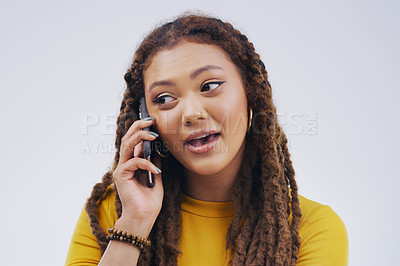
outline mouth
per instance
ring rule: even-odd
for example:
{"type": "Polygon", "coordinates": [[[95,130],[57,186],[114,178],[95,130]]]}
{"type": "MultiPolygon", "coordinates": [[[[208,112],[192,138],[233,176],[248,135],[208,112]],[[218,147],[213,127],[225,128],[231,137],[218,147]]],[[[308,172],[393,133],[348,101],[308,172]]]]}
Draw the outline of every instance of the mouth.
{"type": "Polygon", "coordinates": [[[210,142],[216,137],[220,135],[220,133],[217,133],[213,134],[205,134],[196,138],[193,139],[187,142],[186,141],[186,145],[189,145],[197,147],[204,145],[210,142]]]}
{"type": "Polygon", "coordinates": [[[185,142],[185,147],[190,151],[197,154],[204,153],[209,151],[214,147],[218,140],[220,135],[220,133],[215,133],[213,134],[204,134],[189,141],[185,142]]]}

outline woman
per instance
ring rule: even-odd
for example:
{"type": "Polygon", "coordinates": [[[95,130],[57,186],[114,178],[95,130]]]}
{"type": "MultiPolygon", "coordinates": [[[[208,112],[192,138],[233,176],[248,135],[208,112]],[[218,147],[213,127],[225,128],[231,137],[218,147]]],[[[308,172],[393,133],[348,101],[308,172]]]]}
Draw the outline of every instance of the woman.
{"type": "Polygon", "coordinates": [[[101,183],[96,184],[75,229],[67,259],[67,265],[97,264],[102,265],[225,265],[347,265],[347,232],[341,220],[330,207],[309,200],[299,195],[285,135],[278,123],[276,110],[272,101],[272,93],[265,66],[247,38],[229,24],[216,18],[186,14],[156,29],[147,36],[136,51],[132,65],[125,76],[127,86],[117,122],[116,153],[113,169],[105,174],[101,183]],[[155,142],[157,153],[153,153],[151,161],[143,158],[143,140],[155,142]],[[150,118],[139,120],[139,98],[144,95],[150,118]],[[154,187],[146,186],[146,171],[155,174],[154,187]],[[128,234],[151,240],[151,248],[145,242],[128,234]],[[109,233],[115,237],[107,237],[108,227],[117,228],[109,233]],[[151,126],[153,131],[141,130],[151,126]]]}

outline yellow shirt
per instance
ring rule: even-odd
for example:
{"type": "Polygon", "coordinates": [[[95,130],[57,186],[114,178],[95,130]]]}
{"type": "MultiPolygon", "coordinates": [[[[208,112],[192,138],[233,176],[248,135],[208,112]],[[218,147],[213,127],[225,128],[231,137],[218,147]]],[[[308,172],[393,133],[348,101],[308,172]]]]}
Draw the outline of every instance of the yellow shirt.
{"type": "MultiPolygon", "coordinates": [[[[178,257],[178,265],[226,265],[231,257],[230,251],[225,252],[226,238],[226,233],[234,214],[232,202],[208,202],[197,200],[182,194],[183,200],[181,207],[182,223],[182,232],[180,244],[180,249],[183,254],[178,257]]],[[[300,205],[302,216],[299,227],[299,233],[301,241],[297,265],[348,265],[348,241],[346,229],[341,219],[330,207],[307,199],[299,195],[300,205]]],[[[97,265],[102,257],[95,237],[91,232],[87,214],[83,208],[73,235],[66,261],[66,265],[97,265]]],[[[115,196],[111,188],[106,191],[106,198],[101,204],[99,210],[99,222],[105,232],[108,227],[113,227],[118,218],[115,209],[115,196]]]]}
{"type": "Polygon", "coordinates": [[[178,265],[227,265],[231,258],[231,254],[225,250],[226,244],[226,236],[228,228],[234,216],[234,210],[232,202],[207,202],[194,199],[182,194],[181,214],[182,220],[182,235],[180,243],[180,249],[183,255],[178,257],[178,265]]]}

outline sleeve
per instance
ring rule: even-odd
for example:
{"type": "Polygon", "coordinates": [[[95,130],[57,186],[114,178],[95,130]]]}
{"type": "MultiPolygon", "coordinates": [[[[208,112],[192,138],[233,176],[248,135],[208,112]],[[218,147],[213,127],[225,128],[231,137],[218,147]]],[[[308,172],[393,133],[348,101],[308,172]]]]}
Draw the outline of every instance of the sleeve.
{"type": "MultiPolygon", "coordinates": [[[[92,232],[89,223],[89,219],[87,214],[84,207],[83,208],[75,228],[70,244],[69,250],[67,256],[65,265],[67,266],[80,265],[78,266],[91,265],[97,265],[101,259],[101,255],[100,248],[95,237],[92,232]]],[[[115,211],[115,207],[112,200],[112,197],[108,197],[104,200],[103,200],[99,208],[99,221],[100,225],[106,233],[107,227],[114,227],[115,222],[117,218],[115,211]]]]}
{"type": "Polygon", "coordinates": [[[319,265],[348,265],[348,238],[347,231],[343,222],[339,216],[328,205],[322,205],[317,208],[300,224],[299,233],[301,241],[301,245],[298,255],[297,265],[304,266],[319,265]]]}

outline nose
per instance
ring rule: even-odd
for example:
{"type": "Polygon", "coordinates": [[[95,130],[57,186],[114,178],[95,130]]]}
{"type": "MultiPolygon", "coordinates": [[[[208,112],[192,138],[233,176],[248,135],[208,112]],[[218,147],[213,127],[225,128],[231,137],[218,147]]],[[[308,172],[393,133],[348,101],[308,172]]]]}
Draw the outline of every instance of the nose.
{"type": "Polygon", "coordinates": [[[188,126],[194,123],[198,120],[202,120],[207,119],[208,115],[207,114],[200,111],[201,112],[189,115],[184,115],[182,120],[184,125],[188,126]]]}
{"type": "Polygon", "coordinates": [[[204,120],[208,118],[207,112],[205,111],[196,99],[187,99],[185,102],[185,106],[183,110],[182,118],[182,122],[184,126],[189,126],[195,123],[199,120],[204,120]]]}

